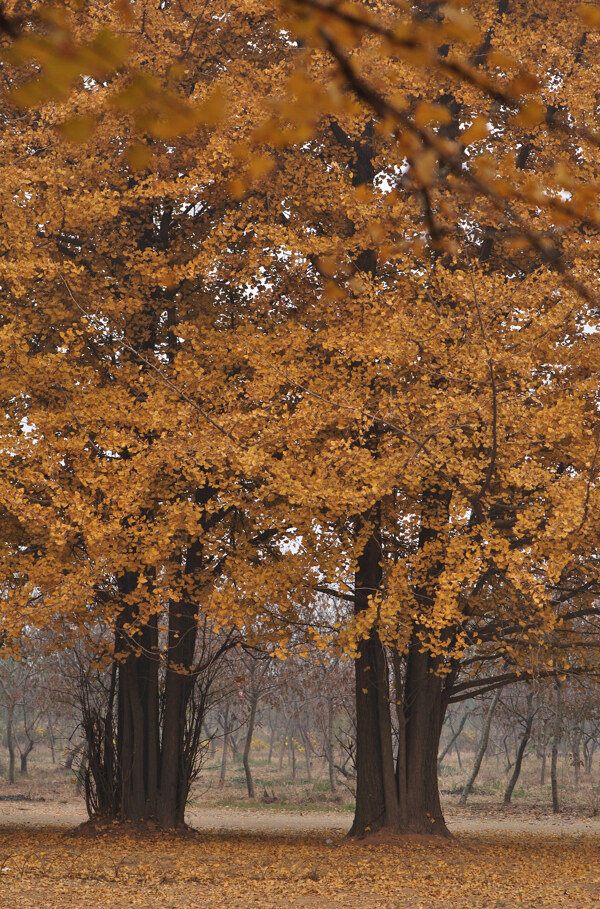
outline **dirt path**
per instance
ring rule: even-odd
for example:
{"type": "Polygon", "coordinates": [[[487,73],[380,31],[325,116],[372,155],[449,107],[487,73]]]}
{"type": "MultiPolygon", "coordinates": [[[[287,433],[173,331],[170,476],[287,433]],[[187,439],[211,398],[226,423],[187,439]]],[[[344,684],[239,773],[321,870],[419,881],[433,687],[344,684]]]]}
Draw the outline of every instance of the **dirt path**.
{"type": "MultiPolygon", "coordinates": [[[[207,807],[189,809],[186,820],[193,828],[219,833],[245,832],[283,834],[330,833],[336,835],[346,833],[351,824],[351,815],[347,812],[295,812],[270,809],[263,810],[232,808],[207,807]]],[[[566,836],[600,835],[600,817],[593,818],[527,814],[512,812],[479,815],[448,807],[446,813],[448,825],[455,834],[483,835],[498,834],[534,834],[540,836],[566,836]]],[[[45,827],[72,828],[88,819],[80,799],[60,802],[46,801],[0,802],[0,827],[45,827]]]]}

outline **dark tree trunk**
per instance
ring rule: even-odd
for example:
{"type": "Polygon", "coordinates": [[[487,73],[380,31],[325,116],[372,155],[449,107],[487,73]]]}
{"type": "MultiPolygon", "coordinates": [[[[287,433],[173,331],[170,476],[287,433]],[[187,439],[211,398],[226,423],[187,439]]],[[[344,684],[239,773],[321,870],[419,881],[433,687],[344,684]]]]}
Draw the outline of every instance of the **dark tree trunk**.
{"type": "Polygon", "coordinates": [[[257,692],[252,692],[250,696],[250,711],[243,755],[243,764],[245,773],[248,795],[250,799],[255,799],[255,790],[250,765],[249,759],[256,717],[257,707],[259,698],[257,692]]]}
{"type": "MultiPolygon", "coordinates": [[[[159,666],[158,617],[154,614],[140,621],[138,607],[132,604],[138,581],[136,573],[127,571],[119,580],[118,585],[123,604],[116,627],[115,662],[106,717],[98,717],[89,704],[84,711],[84,728],[88,746],[89,764],[86,776],[86,798],[90,814],[103,814],[138,823],[152,819],[164,828],[175,828],[184,825],[184,812],[200,746],[206,693],[189,709],[196,682],[194,663],[197,633],[197,606],[184,596],[169,602],[168,644],[165,670],[163,704],[159,704],[159,666]],[[116,702],[116,724],[113,718],[113,702],[116,702]],[[116,750],[113,745],[116,725],[116,750]]],[[[201,547],[197,544],[188,547],[182,578],[184,590],[186,576],[201,564],[201,547]]]]}
{"type": "MultiPolygon", "coordinates": [[[[400,819],[393,758],[388,675],[384,649],[375,629],[371,629],[369,636],[359,642],[355,663],[356,717],[356,764],[357,782],[355,815],[350,835],[360,837],[387,827],[398,828],[400,819]]],[[[382,577],[380,533],[376,523],[359,557],[355,579],[355,613],[358,617],[368,608],[370,598],[380,589],[382,577]]]]}
{"type": "MultiPolygon", "coordinates": [[[[356,750],[357,784],[356,811],[351,835],[360,836],[385,828],[397,832],[449,836],[441,808],[437,772],[439,741],[447,704],[438,659],[422,648],[427,629],[415,622],[402,675],[399,658],[395,656],[396,698],[398,721],[398,748],[394,767],[387,658],[376,628],[371,628],[369,636],[359,643],[356,665],[356,705],[357,727],[356,750]]],[[[415,597],[425,615],[433,607],[436,581],[443,567],[444,541],[448,517],[449,495],[432,486],[423,496],[419,550],[427,549],[428,557],[419,585],[415,589],[415,597]]],[[[380,590],[382,579],[380,522],[379,507],[374,507],[366,518],[373,529],[358,560],[355,582],[355,611],[358,616],[368,608],[370,598],[380,590]]]]}
{"type": "Polygon", "coordinates": [[[197,631],[196,606],[192,603],[185,601],[170,603],[169,626],[169,652],[165,683],[164,717],[160,766],[160,789],[157,808],[157,820],[162,827],[175,827],[183,825],[190,780],[190,767],[186,765],[185,743],[186,723],[186,712],[194,684],[192,672],[197,631]]]}
{"type": "Polygon", "coordinates": [[[30,754],[34,747],[34,742],[30,739],[28,739],[27,746],[24,751],[21,752],[20,757],[20,774],[26,777],[28,774],[28,758],[30,754]]]}
{"type": "MultiPolygon", "coordinates": [[[[396,767],[401,829],[413,833],[449,836],[441,808],[437,770],[439,744],[447,703],[444,688],[444,677],[438,672],[440,668],[439,659],[423,648],[423,641],[427,636],[427,629],[417,622],[413,629],[407,655],[402,703],[403,715],[400,731],[397,763],[396,767]]],[[[418,544],[420,552],[427,552],[427,558],[420,573],[420,581],[415,588],[415,598],[425,617],[433,610],[438,577],[443,570],[450,498],[449,493],[434,485],[424,490],[422,501],[421,524],[418,544]]],[[[447,629],[446,636],[449,646],[452,640],[453,629],[447,629]]]]}
{"type": "Polygon", "coordinates": [[[415,630],[408,656],[404,694],[404,706],[405,722],[403,735],[400,736],[397,769],[401,824],[409,832],[449,836],[443,816],[440,800],[437,771],[437,758],[445,708],[443,697],[443,678],[435,673],[435,664],[428,652],[422,653],[417,630],[415,630]]]}
{"type": "Polygon", "coordinates": [[[520,741],[512,774],[509,782],[506,788],[503,801],[505,805],[510,804],[513,792],[521,772],[522,763],[525,751],[530,739],[534,719],[533,700],[533,692],[527,696],[527,706],[528,710],[526,718],[525,727],[520,741]]]}
{"type": "MultiPolygon", "coordinates": [[[[120,774],[120,814],[123,819],[140,823],[156,816],[158,795],[159,724],[158,707],[158,625],[156,615],[144,622],[137,629],[135,610],[128,604],[123,607],[117,628],[118,686],[117,712],[118,718],[117,753],[120,774]]],[[[136,590],[137,574],[128,571],[120,580],[119,587],[125,599],[136,590]]]]}
{"type": "Polygon", "coordinates": [[[83,786],[85,791],[86,805],[89,814],[114,817],[119,814],[121,803],[120,776],[118,772],[118,759],[115,738],[115,730],[114,715],[118,674],[117,663],[113,662],[110,674],[110,681],[105,714],[99,713],[87,696],[87,685],[84,677],[79,681],[82,700],[83,726],[85,741],[72,751],[69,757],[72,763],[79,752],[83,752],[77,773],[78,786],[83,786]]]}

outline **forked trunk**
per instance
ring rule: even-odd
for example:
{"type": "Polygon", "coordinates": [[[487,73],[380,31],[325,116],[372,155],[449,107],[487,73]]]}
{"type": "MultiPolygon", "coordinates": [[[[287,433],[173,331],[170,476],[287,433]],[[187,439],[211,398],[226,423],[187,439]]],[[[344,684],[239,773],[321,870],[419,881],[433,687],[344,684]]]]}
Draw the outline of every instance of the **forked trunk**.
{"type": "MultiPolygon", "coordinates": [[[[138,580],[136,573],[127,572],[119,580],[119,590],[124,604],[116,627],[116,660],[106,716],[102,717],[84,709],[84,728],[88,745],[89,763],[86,785],[86,798],[90,814],[102,815],[138,823],[151,820],[164,828],[175,828],[184,825],[184,811],[200,745],[205,702],[205,691],[191,711],[190,706],[195,684],[194,665],[197,631],[197,606],[185,598],[169,602],[168,647],[164,680],[164,701],[160,704],[158,617],[154,615],[139,623],[137,608],[132,603],[138,580]],[[113,745],[114,738],[113,700],[116,707],[116,750],[113,745]]],[[[186,556],[185,573],[193,571],[201,561],[200,546],[190,546],[186,556]]]]}
{"type": "Polygon", "coordinates": [[[531,737],[534,716],[533,703],[533,693],[530,693],[527,698],[527,705],[528,709],[525,727],[520,742],[512,775],[504,794],[504,804],[507,805],[511,802],[513,792],[520,775],[525,751],[531,737]]]}
{"type": "Polygon", "coordinates": [[[445,836],[449,835],[442,812],[438,783],[437,762],[439,743],[446,706],[443,697],[443,678],[436,674],[431,655],[421,652],[421,646],[415,630],[408,656],[404,689],[404,727],[399,737],[397,765],[397,775],[400,812],[400,822],[402,830],[413,833],[445,836]]]}
{"type": "Polygon", "coordinates": [[[448,836],[440,801],[437,772],[437,758],[444,711],[442,694],[443,680],[428,667],[428,655],[414,652],[409,659],[404,687],[404,703],[398,712],[405,720],[400,725],[395,765],[393,752],[386,663],[381,643],[372,636],[361,649],[357,667],[357,794],[355,815],[350,835],[360,837],[385,829],[393,833],[403,833],[448,836]]]}
{"type": "MultiPolygon", "coordinates": [[[[356,740],[357,790],[355,815],[350,835],[359,837],[385,829],[391,832],[449,836],[441,809],[437,773],[438,748],[447,703],[444,697],[444,681],[435,658],[423,649],[422,636],[427,631],[416,624],[413,630],[403,674],[400,668],[400,658],[396,656],[396,704],[398,720],[398,750],[394,761],[387,657],[376,628],[372,627],[368,637],[359,642],[355,668],[357,733],[356,740]]],[[[415,590],[416,599],[425,611],[433,606],[435,584],[443,565],[444,535],[447,524],[449,496],[435,487],[424,494],[419,549],[427,548],[430,556],[421,583],[415,590]]],[[[382,544],[380,530],[380,508],[376,505],[366,517],[372,529],[358,560],[355,582],[355,612],[358,617],[368,609],[370,599],[382,588],[382,544]]]]}
{"type": "Polygon", "coordinates": [[[480,739],[475,756],[473,767],[463,789],[459,804],[463,806],[465,805],[473,787],[480,770],[488,746],[491,726],[495,710],[499,701],[501,690],[498,688],[488,709],[482,729],[480,739]]]}

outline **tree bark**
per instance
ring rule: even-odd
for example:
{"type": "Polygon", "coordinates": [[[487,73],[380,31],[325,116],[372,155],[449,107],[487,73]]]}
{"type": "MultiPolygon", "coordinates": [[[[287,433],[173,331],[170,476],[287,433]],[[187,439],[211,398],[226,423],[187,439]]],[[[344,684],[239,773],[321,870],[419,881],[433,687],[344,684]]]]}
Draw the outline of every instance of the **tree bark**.
{"type": "Polygon", "coordinates": [[[184,811],[200,745],[206,693],[202,690],[190,711],[190,703],[196,684],[194,661],[198,626],[197,605],[186,596],[186,577],[202,564],[201,544],[191,544],[187,550],[181,576],[182,590],[181,598],[169,602],[168,642],[164,683],[164,704],[159,704],[159,672],[160,660],[157,615],[140,620],[138,607],[133,605],[138,578],[136,572],[126,572],[117,582],[123,605],[116,625],[115,660],[109,707],[104,721],[91,710],[84,724],[90,758],[86,784],[86,799],[90,813],[99,813],[138,823],[151,819],[167,830],[184,825],[184,811]],[[115,735],[112,704],[116,692],[116,750],[113,746],[115,735]]]}
{"type": "Polygon", "coordinates": [[[28,777],[28,758],[34,747],[34,742],[30,739],[28,739],[27,745],[24,751],[21,752],[20,757],[20,772],[21,776],[28,777]]]}
{"type": "Polygon", "coordinates": [[[422,834],[449,835],[442,813],[437,774],[437,758],[445,708],[443,701],[443,678],[435,673],[435,662],[427,651],[422,653],[418,627],[414,630],[408,656],[404,692],[404,711],[405,721],[403,733],[399,738],[397,773],[401,828],[408,831],[422,834]]]}
{"type": "MultiPolygon", "coordinates": [[[[401,829],[413,833],[449,836],[441,808],[437,770],[439,744],[447,703],[444,693],[444,677],[439,672],[439,659],[422,646],[428,632],[417,620],[414,625],[407,654],[402,705],[403,711],[396,769],[397,787],[401,829]]],[[[421,522],[418,544],[419,552],[427,555],[419,580],[414,589],[415,599],[425,617],[433,611],[438,580],[444,565],[450,493],[435,484],[425,488],[422,498],[421,522]]],[[[446,640],[451,641],[453,630],[449,627],[445,632],[446,640]]]]}
{"type": "MultiPolygon", "coordinates": [[[[449,836],[440,803],[437,770],[439,743],[447,702],[444,692],[444,677],[438,671],[440,662],[422,645],[428,629],[415,621],[402,674],[399,654],[394,657],[396,682],[396,703],[398,719],[398,745],[394,767],[387,658],[376,628],[372,627],[368,637],[360,641],[356,663],[356,705],[357,727],[356,752],[357,782],[356,812],[350,835],[360,836],[385,828],[395,832],[449,836]]],[[[415,588],[415,598],[425,616],[433,609],[437,581],[443,565],[450,496],[435,485],[424,492],[418,547],[428,552],[421,581],[415,588]]],[[[368,608],[370,598],[380,590],[382,581],[380,515],[376,505],[366,517],[373,529],[358,560],[355,582],[355,611],[358,616],[368,608]]]]}
{"type": "MultiPolygon", "coordinates": [[[[355,814],[350,836],[363,836],[385,827],[398,828],[400,819],[394,768],[387,668],[384,650],[376,630],[372,628],[368,636],[359,642],[355,670],[356,712],[356,763],[357,781],[355,814]]],[[[355,613],[358,617],[368,608],[370,599],[380,589],[382,577],[380,533],[374,508],[371,518],[375,518],[375,525],[359,557],[355,579],[355,613]]]]}
{"type": "Polygon", "coordinates": [[[165,682],[165,696],[162,744],[160,759],[160,787],[157,809],[157,819],[162,827],[177,827],[183,825],[190,779],[189,768],[186,763],[184,743],[186,730],[186,713],[194,683],[192,672],[197,631],[196,605],[184,600],[171,604],[169,616],[169,654],[165,682]]]}
{"type": "Polygon", "coordinates": [[[136,627],[136,612],[127,601],[137,587],[137,573],[127,571],[119,581],[119,588],[125,602],[117,627],[118,688],[117,709],[118,720],[117,757],[120,775],[120,814],[123,820],[142,822],[156,815],[158,795],[158,775],[157,771],[159,743],[158,690],[158,633],[156,616],[136,627]]]}

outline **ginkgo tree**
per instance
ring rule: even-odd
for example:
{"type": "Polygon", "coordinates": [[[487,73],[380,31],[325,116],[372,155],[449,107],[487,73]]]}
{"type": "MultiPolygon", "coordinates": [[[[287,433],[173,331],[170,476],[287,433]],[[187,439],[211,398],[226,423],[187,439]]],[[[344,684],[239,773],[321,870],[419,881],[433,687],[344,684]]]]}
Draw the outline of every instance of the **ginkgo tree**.
{"type": "MultiPolygon", "coordinates": [[[[4,565],[6,648],[29,624],[51,630],[60,643],[86,629],[109,628],[100,656],[115,662],[117,812],[124,818],[182,824],[189,779],[184,758],[186,718],[195,678],[209,669],[197,654],[198,622],[208,622],[224,644],[256,644],[282,657],[300,628],[315,646],[355,657],[357,716],[357,836],[379,828],[446,833],[435,776],[439,736],[447,703],[519,677],[596,669],[583,620],[594,616],[598,569],[590,538],[596,525],[597,425],[594,283],[596,144],[582,94],[593,75],[596,35],[586,29],[569,83],[570,18],[550,6],[524,30],[503,2],[476,4],[471,21],[455,5],[382,6],[376,16],[361,5],[287,4],[285,10],[242,1],[195,9],[94,4],[42,28],[87,49],[101,28],[128,35],[124,55],[101,72],[83,51],[58,86],[48,80],[48,59],[21,34],[7,36],[10,107],[4,121],[2,318],[4,565]],[[550,21],[562,37],[541,66],[550,21]],[[324,594],[332,599],[330,610],[313,607],[324,594]]],[[[521,0],[518,21],[530,23],[531,3],[521,0]]]]}
{"type": "MultiPolygon", "coordinates": [[[[5,130],[6,170],[3,203],[5,237],[2,394],[7,416],[2,443],[8,459],[2,481],[6,536],[4,553],[6,649],[31,625],[47,629],[61,646],[86,634],[99,648],[97,659],[115,660],[109,709],[115,713],[116,743],[108,740],[103,757],[116,776],[107,809],[137,821],[151,816],[164,826],[182,824],[191,767],[187,722],[195,683],[255,620],[257,609],[236,577],[236,566],[253,565],[270,537],[253,534],[253,474],[241,441],[261,430],[234,335],[263,317],[246,288],[259,265],[250,260],[247,225],[252,214],[227,191],[240,166],[232,150],[240,141],[239,123],[248,131],[254,123],[247,106],[261,61],[260,51],[247,49],[248,22],[231,31],[229,46],[235,64],[223,75],[220,56],[200,45],[188,54],[191,22],[184,11],[177,29],[171,11],[159,10],[137,17],[138,41],[130,40],[131,61],[167,85],[172,65],[190,56],[178,78],[203,98],[206,74],[212,67],[233,101],[238,78],[246,80],[247,92],[239,97],[240,113],[231,110],[230,133],[203,131],[204,154],[197,153],[198,134],[173,146],[157,146],[151,171],[130,154],[133,131],[142,127],[133,84],[124,73],[121,86],[81,83],[63,102],[44,106],[45,125],[40,129],[38,110],[13,108],[12,127],[5,130]],[[98,120],[92,143],[84,147],[65,142],[63,125],[92,109],[98,120]],[[197,652],[204,623],[229,626],[209,654],[197,652]],[[211,607],[210,596],[218,587],[225,600],[211,607]],[[105,641],[97,642],[97,627],[107,629],[105,641]],[[117,97],[105,104],[108,90],[117,97]]],[[[83,34],[111,16],[110,9],[94,5],[76,24],[83,34]]],[[[284,42],[273,26],[275,56],[264,82],[278,80],[284,42]]],[[[222,21],[212,16],[213,44],[218,46],[222,21]]],[[[15,91],[29,76],[12,70],[15,91]]],[[[151,143],[159,127],[146,123],[151,143]]]]}
{"type": "MultiPolygon", "coordinates": [[[[594,503],[598,445],[595,371],[594,278],[588,265],[598,217],[593,205],[597,139],[586,116],[573,120],[582,102],[568,90],[557,104],[557,83],[575,73],[578,86],[589,80],[595,39],[582,24],[573,68],[565,35],[563,61],[553,45],[553,79],[547,70],[497,87],[487,73],[499,65],[492,37],[508,52],[501,66],[518,69],[524,38],[504,4],[479,4],[477,10],[488,27],[486,37],[461,16],[459,35],[476,45],[472,55],[483,71],[438,44],[453,31],[435,18],[439,5],[427,5],[427,16],[396,29],[362,8],[295,4],[319,12],[302,30],[327,48],[338,64],[341,80],[372,112],[399,147],[396,171],[403,174],[395,193],[395,227],[417,197],[432,245],[430,256],[413,243],[414,256],[406,268],[415,286],[412,295],[394,296],[381,260],[405,261],[411,235],[404,220],[400,244],[377,243],[377,256],[348,263],[336,250],[337,277],[348,271],[370,272],[370,295],[362,297],[361,347],[336,345],[348,365],[352,389],[362,388],[362,426],[349,433],[370,455],[364,482],[373,488],[371,504],[354,523],[357,563],[353,600],[364,636],[357,659],[358,771],[356,834],[382,827],[444,833],[434,761],[446,703],[507,682],[520,674],[565,671],[570,663],[553,648],[558,636],[588,652],[590,642],[579,620],[596,614],[597,568],[587,535],[594,503]],[[388,604],[395,641],[399,747],[393,761],[387,668],[382,646],[388,604]],[[463,79],[460,86],[430,84],[429,98],[439,89],[446,110],[423,109],[423,80],[417,89],[405,59],[463,79]],[[387,341],[366,356],[365,311],[387,341]],[[491,659],[503,669],[474,678],[460,677],[467,667],[479,671],[491,659]],[[569,152],[579,158],[588,182],[576,181],[569,152]],[[388,497],[392,497],[392,527],[399,520],[401,529],[389,531],[388,497]],[[373,71],[374,59],[388,63],[388,71],[373,71]],[[378,309],[373,297],[377,296],[395,311],[378,309]],[[488,138],[481,154],[470,143],[488,138]],[[401,318],[405,319],[399,337],[391,332],[401,318]],[[368,37],[383,38],[375,53],[368,37]],[[408,338],[415,352],[404,361],[408,338]],[[564,229],[578,225],[575,237],[564,229]]],[[[320,399],[347,403],[337,375],[324,395],[322,367],[317,380],[320,399]]],[[[554,6],[534,14],[545,26],[535,33],[543,51],[554,6]]],[[[578,662],[578,671],[595,667],[593,656],[578,662]]],[[[359,154],[352,184],[362,184],[359,154]]],[[[520,3],[523,22],[532,8],[520,3]]],[[[577,19],[561,18],[563,31],[577,19]]]]}

